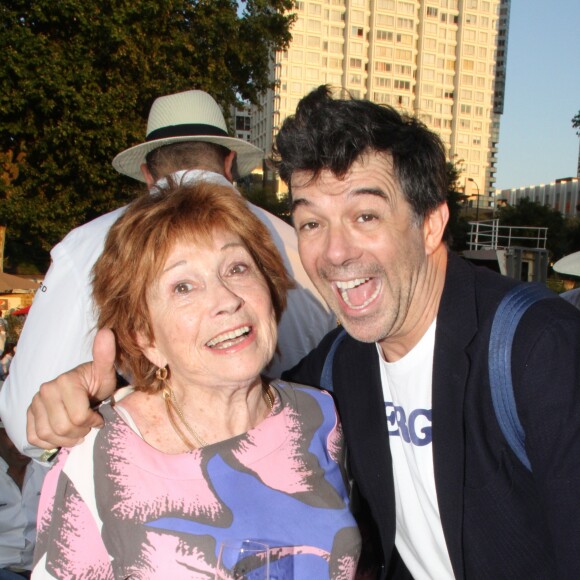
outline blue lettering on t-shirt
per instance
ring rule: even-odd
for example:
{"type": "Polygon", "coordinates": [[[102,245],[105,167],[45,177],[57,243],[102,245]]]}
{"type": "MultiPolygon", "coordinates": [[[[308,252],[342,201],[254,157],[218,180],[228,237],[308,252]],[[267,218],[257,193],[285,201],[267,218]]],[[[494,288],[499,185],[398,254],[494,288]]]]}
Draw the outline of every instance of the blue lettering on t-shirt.
{"type": "Polygon", "coordinates": [[[432,410],[428,409],[416,409],[411,412],[407,418],[405,411],[403,407],[394,405],[392,402],[385,402],[386,415],[388,424],[388,429],[389,436],[401,436],[406,443],[410,443],[416,446],[424,446],[432,443],[432,410]]]}

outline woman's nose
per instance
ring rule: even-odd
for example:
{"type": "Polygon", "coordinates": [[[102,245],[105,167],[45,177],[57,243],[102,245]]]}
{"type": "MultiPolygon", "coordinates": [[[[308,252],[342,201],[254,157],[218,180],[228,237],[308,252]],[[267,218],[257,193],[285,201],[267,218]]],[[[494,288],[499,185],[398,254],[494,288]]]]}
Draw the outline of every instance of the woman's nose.
{"type": "Polygon", "coordinates": [[[244,303],[244,299],[225,281],[218,277],[215,284],[212,284],[208,289],[209,299],[213,302],[212,307],[214,315],[225,313],[231,314],[239,310],[244,303]]]}

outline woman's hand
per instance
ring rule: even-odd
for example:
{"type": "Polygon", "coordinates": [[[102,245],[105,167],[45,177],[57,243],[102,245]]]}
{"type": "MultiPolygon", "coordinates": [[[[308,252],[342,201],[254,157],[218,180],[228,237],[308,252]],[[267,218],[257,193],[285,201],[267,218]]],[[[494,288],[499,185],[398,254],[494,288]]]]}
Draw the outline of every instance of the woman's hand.
{"type": "Polygon", "coordinates": [[[115,358],[115,336],[109,329],[101,329],[96,334],[93,349],[93,362],[84,363],[58,377],[52,381],[42,384],[27,411],[27,438],[31,444],[41,448],[48,449],[59,447],[71,447],[80,443],[91,428],[101,426],[104,421],[97,411],[93,410],[92,406],[112,395],[116,387],[115,358]]]}

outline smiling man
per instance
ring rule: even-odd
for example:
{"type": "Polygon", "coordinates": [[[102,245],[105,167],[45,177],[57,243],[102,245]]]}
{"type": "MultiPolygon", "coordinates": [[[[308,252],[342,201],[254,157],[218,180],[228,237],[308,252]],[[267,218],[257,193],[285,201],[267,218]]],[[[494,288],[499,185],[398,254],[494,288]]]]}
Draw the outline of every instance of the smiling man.
{"type": "Polygon", "coordinates": [[[563,301],[549,298],[534,304],[523,317],[513,344],[511,364],[517,410],[524,427],[531,472],[518,460],[502,434],[493,406],[487,369],[491,325],[500,301],[517,283],[485,269],[476,268],[448,251],[443,237],[448,219],[445,151],[441,141],[418,120],[367,101],[333,99],[328,87],[321,87],[302,99],[294,116],[287,119],[278,134],[276,163],[282,179],[289,185],[301,259],[305,269],[348,333],[341,343],[334,341],[341,331],[335,331],[285,377],[301,383],[325,386],[323,369],[332,346],[336,347],[332,369],[333,386],[348,443],[352,474],[375,519],[385,564],[381,577],[446,578],[578,578],[580,571],[580,504],[577,491],[580,480],[580,356],[580,316],[563,301]],[[393,570],[397,550],[408,570],[393,570]]]}

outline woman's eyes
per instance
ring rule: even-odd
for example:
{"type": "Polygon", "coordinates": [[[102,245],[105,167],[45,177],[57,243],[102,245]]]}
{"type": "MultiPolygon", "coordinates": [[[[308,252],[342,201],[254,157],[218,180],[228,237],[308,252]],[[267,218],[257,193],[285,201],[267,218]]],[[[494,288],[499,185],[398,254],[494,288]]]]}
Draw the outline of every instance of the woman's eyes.
{"type": "Polygon", "coordinates": [[[177,294],[186,294],[192,291],[193,289],[193,284],[185,282],[180,282],[175,286],[174,291],[177,294]]]}
{"type": "MultiPolygon", "coordinates": [[[[225,277],[238,276],[247,274],[251,269],[251,264],[244,262],[237,262],[225,268],[225,277]]],[[[183,281],[175,284],[173,287],[173,292],[178,295],[185,295],[190,293],[198,287],[196,283],[183,281]]]]}
{"type": "Polygon", "coordinates": [[[235,263],[228,271],[231,275],[243,274],[248,271],[249,267],[247,264],[243,263],[235,263]]]}

